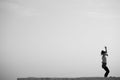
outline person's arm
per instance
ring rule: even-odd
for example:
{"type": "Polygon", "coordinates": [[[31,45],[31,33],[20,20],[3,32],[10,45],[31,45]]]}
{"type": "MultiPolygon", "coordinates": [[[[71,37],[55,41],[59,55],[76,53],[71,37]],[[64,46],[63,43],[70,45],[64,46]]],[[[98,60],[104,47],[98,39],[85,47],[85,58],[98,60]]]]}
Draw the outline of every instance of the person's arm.
{"type": "Polygon", "coordinates": [[[107,47],[105,45],[105,51],[107,54],[107,47]]]}
{"type": "Polygon", "coordinates": [[[106,57],[107,55],[108,57],[107,51],[107,47],[105,46],[106,57]]]}

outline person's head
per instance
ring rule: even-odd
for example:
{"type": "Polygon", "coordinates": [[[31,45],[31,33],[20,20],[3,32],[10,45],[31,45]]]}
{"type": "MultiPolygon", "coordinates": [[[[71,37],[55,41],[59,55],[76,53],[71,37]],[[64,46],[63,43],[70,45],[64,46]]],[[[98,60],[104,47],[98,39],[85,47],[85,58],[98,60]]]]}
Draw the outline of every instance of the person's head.
{"type": "Polygon", "coordinates": [[[102,57],[103,56],[108,56],[108,54],[106,54],[106,53],[103,49],[101,52],[102,57]]]}

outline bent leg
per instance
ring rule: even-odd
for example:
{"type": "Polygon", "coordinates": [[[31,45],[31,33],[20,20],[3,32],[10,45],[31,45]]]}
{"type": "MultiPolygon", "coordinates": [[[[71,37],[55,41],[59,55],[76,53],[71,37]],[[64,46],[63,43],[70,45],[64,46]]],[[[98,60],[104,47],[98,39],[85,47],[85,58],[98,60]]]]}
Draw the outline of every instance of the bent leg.
{"type": "Polygon", "coordinates": [[[109,70],[107,66],[105,67],[104,68],[106,72],[104,76],[105,77],[107,77],[110,71],[109,70]]]}
{"type": "Polygon", "coordinates": [[[110,71],[109,70],[107,66],[106,67],[106,63],[104,63],[103,62],[102,67],[106,72],[104,75],[104,77],[107,77],[110,71]]]}

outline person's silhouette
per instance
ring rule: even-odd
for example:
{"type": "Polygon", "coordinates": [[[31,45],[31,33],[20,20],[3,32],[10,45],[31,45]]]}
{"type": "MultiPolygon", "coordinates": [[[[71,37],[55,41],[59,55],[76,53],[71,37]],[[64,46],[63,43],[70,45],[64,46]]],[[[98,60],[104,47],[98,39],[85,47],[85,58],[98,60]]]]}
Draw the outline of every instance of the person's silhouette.
{"type": "Polygon", "coordinates": [[[103,50],[101,51],[102,59],[102,67],[106,72],[105,71],[104,77],[107,77],[110,71],[109,70],[107,66],[106,67],[107,63],[107,59],[106,56],[108,56],[107,51],[107,47],[105,45],[105,51],[103,50]]]}

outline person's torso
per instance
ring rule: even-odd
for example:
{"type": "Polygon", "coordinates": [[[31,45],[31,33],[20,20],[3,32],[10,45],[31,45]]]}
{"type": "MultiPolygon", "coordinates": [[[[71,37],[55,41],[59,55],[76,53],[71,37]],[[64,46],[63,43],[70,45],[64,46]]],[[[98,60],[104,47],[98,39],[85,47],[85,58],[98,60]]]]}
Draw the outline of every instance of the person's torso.
{"type": "Polygon", "coordinates": [[[106,56],[102,56],[102,63],[107,63],[107,61],[106,56]]]}

